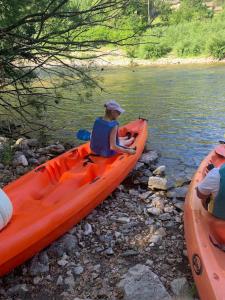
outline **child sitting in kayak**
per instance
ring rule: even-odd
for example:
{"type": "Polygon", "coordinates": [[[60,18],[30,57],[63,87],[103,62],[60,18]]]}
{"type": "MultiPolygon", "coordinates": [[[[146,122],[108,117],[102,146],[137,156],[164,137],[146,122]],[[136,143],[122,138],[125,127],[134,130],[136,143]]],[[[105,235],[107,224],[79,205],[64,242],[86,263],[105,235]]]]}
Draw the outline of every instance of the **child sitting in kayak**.
{"type": "Polygon", "coordinates": [[[104,106],[105,106],[105,113],[104,117],[98,117],[95,121],[92,132],[90,146],[93,153],[105,157],[110,157],[118,153],[122,153],[135,154],[136,152],[134,148],[130,148],[127,146],[131,145],[134,140],[134,137],[128,138],[130,137],[118,137],[118,130],[119,124],[117,121],[118,118],[124,111],[116,101],[112,100],[107,102],[104,106]]]}

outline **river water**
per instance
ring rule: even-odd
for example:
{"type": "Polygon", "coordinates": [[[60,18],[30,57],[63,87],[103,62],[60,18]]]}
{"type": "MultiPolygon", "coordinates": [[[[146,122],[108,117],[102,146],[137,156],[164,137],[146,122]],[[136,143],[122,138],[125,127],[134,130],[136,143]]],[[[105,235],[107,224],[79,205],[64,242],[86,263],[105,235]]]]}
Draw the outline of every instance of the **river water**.
{"type": "Polygon", "coordinates": [[[59,126],[61,123],[65,128],[57,132],[56,135],[67,139],[73,139],[74,133],[77,129],[82,128],[90,129],[95,118],[103,114],[103,105],[106,100],[111,99],[115,99],[126,109],[126,113],[120,118],[121,125],[141,116],[149,119],[149,134],[148,143],[152,148],[160,151],[161,155],[160,163],[166,164],[170,173],[188,173],[193,172],[204,157],[217,143],[219,139],[224,139],[225,129],[225,65],[193,65],[185,66],[177,65],[175,66],[153,67],[121,68],[104,70],[100,73],[102,81],[101,85],[105,88],[105,92],[95,94],[92,101],[81,103],[74,100],[64,102],[63,106],[65,110],[52,112],[59,126]]]}

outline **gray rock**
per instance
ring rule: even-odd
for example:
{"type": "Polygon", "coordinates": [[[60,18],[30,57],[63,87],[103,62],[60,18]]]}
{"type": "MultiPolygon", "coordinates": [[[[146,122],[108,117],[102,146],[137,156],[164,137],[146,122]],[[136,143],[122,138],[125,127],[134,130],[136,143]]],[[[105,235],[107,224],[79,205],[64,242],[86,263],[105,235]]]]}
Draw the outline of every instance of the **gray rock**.
{"type": "Polygon", "coordinates": [[[184,202],[180,201],[178,201],[174,203],[174,205],[177,209],[178,207],[178,210],[183,211],[184,209],[184,202]]]}
{"type": "Polygon", "coordinates": [[[180,187],[175,189],[176,197],[178,199],[184,199],[187,193],[188,189],[188,187],[186,186],[182,186],[184,187],[180,187]]]}
{"type": "Polygon", "coordinates": [[[111,247],[107,249],[106,248],[105,253],[108,255],[113,255],[114,253],[113,249],[111,247]]]}
{"type": "Polygon", "coordinates": [[[20,176],[26,173],[26,168],[25,168],[22,166],[17,166],[16,169],[16,174],[20,176]]]}
{"type": "Polygon", "coordinates": [[[152,174],[161,176],[165,175],[166,166],[162,165],[163,166],[160,166],[152,172],[154,173],[152,174]]]}
{"type": "Polygon", "coordinates": [[[139,161],[144,163],[148,165],[149,165],[157,161],[158,157],[158,153],[155,151],[150,151],[148,152],[143,154],[139,160],[139,161]]]}
{"type": "Polygon", "coordinates": [[[144,163],[142,162],[137,162],[136,166],[134,168],[135,171],[139,171],[140,170],[144,167],[144,163]]]}
{"type": "Polygon", "coordinates": [[[92,228],[91,224],[87,223],[86,222],[85,226],[84,230],[85,228],[84,235],[88,235],[92,234],[93,231],[92,228]]]}
{"type": "Polygon", "coordinates": [[[149,178],[148,185],[149,188],[155,190],[153,189],[163,190],[167,190],[167,180],[166,178],[156,177],[153,176],[149,178]]]}
{"type": "Polygon", "coordinates": [[[191,178],[185,177],[178,177],[180,178],[176,178],[175,185],[177,187],[181,187],[186,184],[189,184],[191,180],[189,179],[191,178]]]}
{"type": "Polygon", "coordinates": [[[30,147],[35,147],[39,146],[39,143],[37,139],[33,138],[31,139],[27,139],[27,145],[30,147]]]}
{"type": "Polygon", "coordinates": [[[72,268],[71,270],[74,275],[80,275],[84,272],[84,268],[80,265],[77,266],[72,268]]]}
{"type": "Polygon", "coordinates": [[[29,293],[29,289],[27,285],[25,284],[18,284],[12,287],[7,290],[7,294],[11,296],[16,296],[23,297],[29,293]]]}
{"type": "Polygon", "coordinates": [[[167,191],[166,195],[167,197],[167,198],[171,199],[175,197],[176,195],[175,191],[167,191]]]}
{"type": "Polygon", "coordinates": [[[24,166],[24,167],[28,166],[28,162],[27,159],[24,154],[20,154],[22,155],[16,156],[15,157],[13,161],[13,165],[14,167],[19,166],[24,166]]]}
{"type": "Polygon", "coordinates": [[[77,238],[74,235],[70,234],[66,234],[58,241],[62,248],[64,252],[65,252],[69,255],[73,254],[74,253],[78,250],[79,250],[77,238]]]}
{"type": "Polygon", "coordinates": [[[121,217],[117,219],[117,222],[120,223],[127,224],[125,223],[130,223],[130,218],[126,217],[121,217]]]}
{"type": "Polygon", "coordinates": [[[123,279],[119,282],[118,286],[124,294],[123,300],[136,300],[138,299],[145,300],[155,299],[153,300],[167,300],[172,298],[170,296],[156,274],[151,271],[149,267],[145,265],[138,264],[128,270],[123,279]]]}
{"type": "Polygon", "coordinates": [[[62,245],[57,241],[55,242],[49,247],[47,251],[49,255],[49,256],[57,258],[62,257],[64,253],[64,249],[62,245]]]}
{"type": "Polygon", "coordinates": [[[73,276],[71,275],[69,276],[64,279],[64,283],[67,285],[68,285],[69,288],[73,288],[75,285],[75,281],[73,276]]]}
{"type": "Polygon", "coordinates": [[[151,208],[147,208],[147,212],[151,214],[156,216],[160,215],[161,211],[160,208],[154,207],[149,207],[151,208]]]}
{"type": "Polygon", "coordinates": [[[29,270],[30,275],[33,276],[39,275],[44,273],[48,273],[49,271],[49,261],[48,256],[46,252],[41,252],[40,254],[35,256],[31,261],[30,267],[29,270]]]}
{"type": "Polygon", "coordinates": [[[65,149],[63,145],[59,144],[54,144],[56,145],[51,145],[45,148],[47,149],[49,153],[56,154],[60,154],[66,151],[65,150],[65,149]]]}
{"type": "Polygon", "coordinates": [[[170,213],[164,213],[160,215],[159,218],[159,219],[163,221],[170,220],[171,218],[171,217],[170,213]]]}
{"type": "Polygon", "coordinates": [[[69,263],[68,262],[65,258],[61,258],[63,259],[57,261],[57,264],[64,267],[65,266],[69,263]]]}
{"type": "Polygon", "coordinates": [[[184,277],[182,277],[180,278],[175,279],[171,282],[170,287],[171,285],[171,289],[174,295],[179,296],[188,296],[189,294],[189,287],[187,279],[184,277]]]}
{"type": "Polygon", "coordinates": [[[122,254],[123,257],[136,256],[140,253],[139,252],[131,249],[129,250],[127,250],[124,252],[122,254]]]}
{"type": "Polygon", "coordinates": [[[60,275],[59,275],[56,282],[56,285],[63,285],[63,277],[60,275]]]}
{"type": "Polygon", "coordinates": [[[38,165],[39,163],[39,161],[35,158],[32,157],[28,159],[28,163],[32,165],[38,165]]]}

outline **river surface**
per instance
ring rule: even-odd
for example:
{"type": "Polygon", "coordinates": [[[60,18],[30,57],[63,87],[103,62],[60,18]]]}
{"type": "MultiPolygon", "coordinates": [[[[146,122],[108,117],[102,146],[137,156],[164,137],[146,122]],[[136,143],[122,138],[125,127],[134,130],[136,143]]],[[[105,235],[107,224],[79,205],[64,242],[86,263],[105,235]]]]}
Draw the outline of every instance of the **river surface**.
{"type": "Polygon", "coordinates": [[[81,103],[74,100],[64,102],[63,106],[65,110],[52,112],[58,124],[62,124],[65,128],[56,133],[56,136],[73,139],[74,133],[77,129],[82,128],[90,129],[96,117],[103,115],[103,103],[109,99],[115,99],[126,109],[126,113],[120,117],[121,125],[140,116],[149,119],[149,134],[148,143],[152,148],[160,151],[161,155],[160,163],[166,164],[170,173],[189,173],[195,169],[204,157],[217,143],[219,139],[224,139],[225,129],[225,65],[194,65],[186,66],[177,65],[175,66],[153,67],[121,68],[104,70],[100,73],[102,81],[101,85],[105,88],[105,92],[95,94],[92,101],[81,103]]]}

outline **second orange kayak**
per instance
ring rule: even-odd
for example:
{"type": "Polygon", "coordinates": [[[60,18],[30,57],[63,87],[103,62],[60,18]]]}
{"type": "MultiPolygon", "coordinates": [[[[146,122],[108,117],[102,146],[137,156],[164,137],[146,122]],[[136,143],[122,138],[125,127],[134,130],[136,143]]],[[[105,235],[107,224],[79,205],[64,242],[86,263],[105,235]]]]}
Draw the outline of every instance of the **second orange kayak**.
{"type": "Polygon", "coordinates": [[[217,167],[221,166],[225,161],[225,145],[219,145],[203,160],[193,178],[185,201],[184,220],[185,236],[187,247],[188,255],[194,279],[201,299],[204,300],[225,300],[225,252],[218,248],[213,241],[217,241],[220,243],[225,245],[225,221],[216,218],[204,208],[201,201],[197,196],[196,191],[196,187],[206,175],[206,168],[209,163],[213,163],[217,167]]]}

